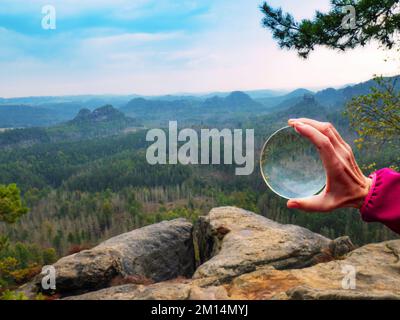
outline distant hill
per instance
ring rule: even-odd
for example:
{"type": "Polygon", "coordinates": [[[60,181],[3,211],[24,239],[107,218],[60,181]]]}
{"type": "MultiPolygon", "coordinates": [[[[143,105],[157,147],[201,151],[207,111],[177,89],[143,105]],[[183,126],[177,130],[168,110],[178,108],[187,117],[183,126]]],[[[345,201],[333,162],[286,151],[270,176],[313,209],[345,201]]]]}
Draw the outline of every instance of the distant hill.
{"type": "Polygon", "coordinates": [[[88,109],[84,109],[80,110],[77,116],[72,120],[66,123],[68,124],[79,125],[88,124],[92,125],[98,123],[112,123],[116,122],[121,123],[134,124],[135,120],[131,118],[126,117],[122,112],[110,105],[107,105],[96,109],[92,112],[88,109]]]}
{"type": "Polygon", "coordinates": [[[60,118],[58,116],[54,111],[43,108],[34,107],[23,105],[0,105],[0,128],[13,128],[26,127],[41,126],[52,125],[59,122],[60,118]]]}
{"type": "MultiPolygon", "coordinates": [[[[270,90],[238,91],[229,93],[223,92],[201,95],[171,95],[144,97],[133,95],[118,96],[114,95],[95,95],[52,97],[28,97],[5,99],[0,97],[0,128],[46,127],[72,120],[81,109],[91,110],[106,105],[113,105],[128,117],[132,117],[150,126],[164,126],[169,120],[177,120],[183,125],[202,125],[206,123],[210,125],[219,125],[227,123],[234,119],[244,120],[255,115],[263,115],[273,113],[293,107],[302,100],[304,95],[314,95],[316,102],[330,110],[341,110],[346,102],[356,96],[369,93],[371,88],[377,85],[373,79],[359,84],[347,86],[340,89],[328,88],[315,93],[303,88],[284,94],[279,91],[270,90]]],[[[400,77],[400,76],[391,78],[394,80],[400,77]]],[[[398,84],[400,89],[400,80],[398,84]]]]}
{"type": "Polygon", "coordinates": [[[161,112],[176,111],[180,108],[184,108],[190,106],[191,102],[184,100],[150,100],[143,98],[135,98],[128,102],[126,106],[120,108],[120,110],[127,115],[132,116],[145,116],[150,112],[154,113],[155,112],[161,112]]]}
{"type": "Polygon", "coordinates": [[[35,106],[52,105],[71,104],[73,103],[81,105],[81,107],[85,107],[96,108],[109,104],[113,105],[118,107],[125,104],[134,97],[139,97],[136,95],[76,95],[72,96],[42,96],[28,97],[6,98],[0,98],[0,104],[24,105],[35,106]]]}
{"type": "Polygon", "coordinates": [[[222,97],[215,96],[211,98],[205,100],[202,104],[202,109],[206,108],[216,110],[229,112],[230,111],[253,111],[256,109],[263,109],[262,105],[251,98],[250,96],[243,92],[239,91],[231,92],[227,97],[222,98],[222,97]]]}
{"type": "Polygon", "coordinates": [[[278,110],[281,108],[285,108],[290,106],[296,103],[300,100],[301,100],[304,95],[311,95],[315,94],[311,91],[306,89],[300,88],[281,96],[269,97],[261,99],[257,99],[256,101],[260,103],[266,107],[269,111],[278,110]]]}
{"type": "Polygon", "coordinates": [[[69,102],[63,103],[45,103],[37,105],[11,104],[0,104],[0,128],[14,128],[37,127],[43,127],[55,125],[72,119],[82,107],[79,103],[69,102]]]}
{"type": "Polygon", "coordinates": [[[256,134],[264,139],[265,139],[273,132],[287,125],[287,121],[292,118],[306,117],[322,121],[329,121],[330,114],[326,107],[325,107],[318,102],[313,95],[306,94],[301,97],[294,98],[287,100],[279,107],[273,108],[271,113],[266,115],[256,116],[250,119],[247,126],[251,128],[255,128],[256,134]]]}
{"type": "Polygon", "coordinates": [[[108,105],[98,108],[91,112],[89,109],[82,109],[74,119],[64,124],[47,129],[51,132],[63,132],[68,136],[78,135],[79,139],[84,138],[90,138],[102,136],[108,136],[120,133],[124,130],[131,127],[140,127],[141,125],[137,120],[127,116],[117,109],[110,105],[108,105]]]}
{"type": "Polygon", "coordinates": [[[296,104],[285,110],[281,111],[277,113],[277,117],[280,117],[286,120],[293,118],[306,117],[322,121],[326,120],[327,112],[326,108],[322,105],[311,95],[305,94],[301,100],[296,103],[296,104]]]}
{"type": "MultiPolygon", "coordinates": [[[[371,92],[371,87],[379,87],[379,86],[374,79],[354,85],[345,87],[341,89],[336,89],[330,88],[317,92],[315,95],[316,100],[320,103],[332,108],[341,108],[345,103],[349,101],[354,97],[361,95],[365,95],[371,92]]],[[[399,76],[385,78],[393,82],[396,82],[396,86],[399,91],[400,89],[400,76],[399,76]]]]}
{"type": "Polygon", "coordinates": [[[124,96],[119,97],[109,96],[77,96],[75,97],[37,97],[15,98],[5,99],[0,97],[0,128],[15,128],[38,127],[44,127],[56,125],[73,119],[78,112],[84,108],[92,110],[108,104],[113,104],[119,107],[125,105],[133,96],[126,97],[124,96]]]}
{"type": "MultiPolygon", "coordinates": [[[[273,113],[291,108],[302,101],[304,96],[314,96],[316,102],[319,104],[332,111],[337,111],[342,109],[348,101],[349,101],[354,97],[361,95],[365,95],[371,92],[371,87],[378,87],[377,83],[373,80],[369,80],[358,84],[344,87],[340,89],[328,88],[315,93],[306,89],[298,89],[288,94],[282,96],[262,99],[257,99],[257,102],[261,103],[266,107],[269,112],[273,113]]],[[[397,87],[400,91],[400,76],[395,76],[397,77],[386,78],[392,81],[397,81],[397,87]]]]}
{"type": "Polygon", "coordinates": [[[181,124],[190,123],[200,123],[205,121],[209,124],[225,121],[226,119],[235,117],[239,114],[263,112],[265,107],[251,98],[251,97],[243,92],[237,91],[231,93],[225,97],[215,96],[205,99],[204,101],[191,99],[189,100],[152,100],[141,98],[132,99],[128,104],[119,110],[126,114],[151,124],[152,125],[164,125],[171,120],[178,120],[181,124]]]}
{"type": "Polygon", "coordinates": [[[138,119],[143,122],[144,121],[148,123],[154,123],[154,125],[166,124],[169,120],[182,120],[192,116],[197,112],[196,107],[198,107],[200,102],[191,100],[150,100],[143,98],[135,98],[130,101],[124,106],[119,109],[126,115],[138,119]]]}
{"type": "Polygon", "coordinates": [[[314,92],[311,91],[307,89],[301,88],[299,89],[297,89],[285,95],[285,98],[290,99],[290,98],[303,97],[305,95],[314,95],[314,92]]]}
{"type": "Polygon", "coordinates": [[[33,128],[9,130],[0,134],[0,147],[29,146],[37,143],[41,143],[63,141],[73,141],[104,137],[120,134],[126,131],[130,131],[136,128],[140,128],[141,124],[135,119],[126,116],[120,111],[109,105],[96,109],[93,112],[88,109],[82,109],[73,120],[57,125],[44,128],[33,128]]]}
{"type": "Polygon", "coordinates": [[[276,97],[281,96],[286,94],[288,92],[281,90],[252,90],[250,91],[243,91],[247,94],[253,99],[258,99],[272,97],[276,97]]]}

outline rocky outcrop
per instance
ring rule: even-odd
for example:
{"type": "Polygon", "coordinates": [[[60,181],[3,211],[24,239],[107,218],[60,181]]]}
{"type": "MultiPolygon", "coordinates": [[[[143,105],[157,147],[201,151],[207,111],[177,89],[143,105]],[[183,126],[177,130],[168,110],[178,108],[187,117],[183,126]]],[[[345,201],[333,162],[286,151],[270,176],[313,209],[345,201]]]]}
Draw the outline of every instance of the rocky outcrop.
{"type": "Polygon", "coordinates": [[[84,294],[79,296],[68,297],[63,300],[141,300],[188,300],[190,293],[191,285],[187,283],[173,283],[165,282],[147,286],[131,284],[113,287],[97,291],[84,294]]]}
{"type": "Polygon", "coordinates": [[[55,265],[57,272],[57,290],[64,298],[74,300],[118,300],[165,299],[180,300],[271,299],[400,299],[400,240],[370,245],[355,249],[348,237],[331,240],[298,226],[280,224],[248,211],[231,207],[215,208],[206,216],[199,219],[194,226],[182,219],[162,223],[134,231],[106,241],[94,249],[61,259],[55,265]],[[110,280],[117,275],[126,279],[140,276],[152,279],[155,283],[133,283],[111,287],[110,280]],[[78,295],[80,290],[86,293],[78,295]],[[348,286],[349,278],[352,285],[348,286]]]}
{"type": "Polygon", "coordinates": [[[235,279],[225,287],[230,298],[235,299],[294,299],[298,300],[319,299],[400,299],[400,240],[371,244],[350,252],[345,259],[332,261],[328,263],[322,263],[312,267],[300,270],[277,270],[273,268],[263,268],[235,279]],[[353,287],[346,281],[354,275],[353,287]]]}
{"type": "Polygon", "coordinates": [[[203,279],[206,284],[219,284],[245,273],[251,272],[262,266],[272,266],[276,269],[293,269],[304,268],[320,262],[332,260],[339,254],[343,255],[350,251],[353,246],[348,238],[344,238],[333,241],[300,227],[292,225],[283,225],[248,211],[230,207],[212,209],[208,216],[200,218],[194,229],[194,238],[196,250],[199,254],[197,260],[199,265],[193,277],[195,279],[203,279]]]}
{"type": "MultiPolygon", "coordinates": [[[[158,282],[176,278],[180,276],[189,277],[194,273],[194,256],[192,236],[192,224],[184,219],[178,219],[167,222],[163,222],[126,233],[110,239],[91,249],[60,259],[54,266],[56,270],[56,292],[66,295],[76,292],[91,291],[109,286],[111,280],[118,276],[124,278],[131,276],[146,278],[158,282]]],[[[35,287],[40,288],[41,277],[38,277],[35,282],[35,287]]]]}
{"type": "Polygon", "coordinates": [[[302,269],[278,270],[271,266],[263,266],[252,272],[236,277],[222,285],[216,286],[204,286],[201,280],[188,280],[184,283],[172,282],[160,283],[148,286],[122,286],[103,290],[71,298],[76,300],[119,299],[144,299],[205,300],[287,300],[334,299],[340,300],[359,299],[400,299],[400,265],[399,260],[400,240],[368,245],[351,252],[343,259],[320,264],[302,269]],[[344,281],[346,274],[353,269],[355,273],[355,288],[348,287],[344,281]]]}

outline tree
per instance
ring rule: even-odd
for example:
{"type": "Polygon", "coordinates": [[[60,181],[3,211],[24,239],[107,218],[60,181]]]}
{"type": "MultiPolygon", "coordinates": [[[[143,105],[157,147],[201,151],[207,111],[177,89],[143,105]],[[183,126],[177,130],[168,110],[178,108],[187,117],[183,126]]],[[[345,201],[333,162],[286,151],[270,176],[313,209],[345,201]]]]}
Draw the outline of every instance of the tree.
{"type": "Polygon", "coordinates": [[[10,245],[8,237],[0,235],[0,252],[2,252],[4,250],[8,249],[9,245],[10,245]]]}
{"type": "Polygon", "coordinates": [[[11,184],[7,186],[3,185],[0,185],[0,222],[13,223],[17,221],[22,215],[26,214],[28,210],[22,202],[19,188],[15,184],[11,184]]]}
{"type": "Polygon", "coordinates": [[[57,260],[57,256],[56,252],[54,248],[46,248],[48,249],[44,249],[42,253],[43,259],[43,264],[45,265],[49,265],[53,263],[57,260]]]}
{"type": "MultiPolygon", "coordinates": [[[[12,184],[7,186],[4,185],[0,185],[0,222],[13,223],[17,221],[23,214],[27,213],[28,209],[23,205],[21,198],[20,191],[15,184],[12,184]]],[[[6,257],[4,258],[0,256],[0,289],[8,284],[13,278],[13,273],[18,265],[17,259],[10,257],[6,257]]],[[[4,252],[8,250],[10,245],[7,237],[0,235],[0,255],[4,252]]]]}
{"type": "Polygon", "coordinates": [[[400,92],[396,83],[400,80],[400,77],[386,79],[382,77],[375,78],[378,87],[373,87],[370,94],[356,97],[351,100],[348,104],[345,112],[348,116],[351,124],[356,130],[360,137],[356,142],[360,148],[367,143],[383,142],[397,145],[400,135],[400,92]]]}
{"type": "Polygon", "coordinates": [[[295,21],[292,15],[288,13],[284,13],[281,8],[275,9],[266,3],[261,6],[261,10],[265,15],[262,22],[264,27],[271,30],[275,39],[277,40],[281,48],[292,49],[296,50],[301,57],[307,58],[317,45],[321,45],[334,49],[344,50],[366,45],[370,40],[376,40],[386,48],[391,49],[395,44],[395,36],[400,30],[400,11],[398,10],[399,0],[331,0],[332,8],[330,12],[325,14],[317,11],[314,20],[305,19],[300,22],[295,21]],[[345,8],[350,5],[354,7],[356,15],[355,23],[354,27],[343,27],[343,20],[346,15],[345,8]]]}

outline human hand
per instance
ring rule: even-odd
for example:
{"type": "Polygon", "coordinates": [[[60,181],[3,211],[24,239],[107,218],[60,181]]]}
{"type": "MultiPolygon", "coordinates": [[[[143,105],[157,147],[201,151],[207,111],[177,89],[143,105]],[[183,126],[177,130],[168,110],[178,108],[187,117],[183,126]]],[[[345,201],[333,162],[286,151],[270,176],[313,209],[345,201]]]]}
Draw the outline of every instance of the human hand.
{"type": "Polygon", "coordinates": [[[327,180],[325,189],[319,194],[315,196],[307,198],[289,200],[287,204],[288,208],[314,212],[327,212],[346,207],[361,208],[368,193],[372,183],[371,179],[364,176],[357,164],[351,148],[342,138],[333,125],[304,118],[292,119],[287,123],[292,127],[300,134],[311,141],[317,147],[326,172],[327,180]]]}

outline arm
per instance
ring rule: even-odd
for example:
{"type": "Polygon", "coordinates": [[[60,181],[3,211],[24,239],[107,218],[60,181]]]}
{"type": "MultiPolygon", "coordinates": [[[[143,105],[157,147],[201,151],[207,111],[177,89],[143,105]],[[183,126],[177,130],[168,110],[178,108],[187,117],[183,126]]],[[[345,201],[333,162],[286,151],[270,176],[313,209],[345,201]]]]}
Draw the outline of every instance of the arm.
{"type": "Polygon", "coordinates": [[[374,173],[370,176],[372,179],[372,185],[369,193],[366,198],[364,203],[360,210],[362,219],[367,222],[380,222],[384,224],[396,233],[400,234],[400,174],[390,169],[383,169],[374,173]]]}

